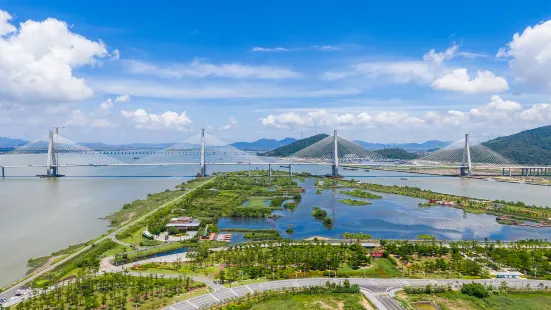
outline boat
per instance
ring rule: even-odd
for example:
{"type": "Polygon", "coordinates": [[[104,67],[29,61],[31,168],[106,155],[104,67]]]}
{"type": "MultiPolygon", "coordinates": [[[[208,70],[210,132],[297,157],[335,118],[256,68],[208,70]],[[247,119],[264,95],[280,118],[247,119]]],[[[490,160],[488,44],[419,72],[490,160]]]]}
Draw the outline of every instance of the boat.
{"type": "Polygon", "coordinates": [[[342,168],[345,170],[358,170],[358,168],[344,167],[342,168]]]}
{"type": "Polygon", "coordinates": [[[134,160],[140,159],[140,157],[133,157],[134,160]]]}
{"type": "Polygon", "coordinates": [[[486,178],[483,180],[491,182],[495,182],[495,179],[491,178],[486,178]]]}
{"type": "Polygon", "coordinates": [[[370,170],[368,169],[364,169],[365,172],[370,172],[370,170]]]}
{"type": "Polygon", "coordinates": [[[401,180],[409,180],[407,178],[403,178],[402,176],[401,180]]]}

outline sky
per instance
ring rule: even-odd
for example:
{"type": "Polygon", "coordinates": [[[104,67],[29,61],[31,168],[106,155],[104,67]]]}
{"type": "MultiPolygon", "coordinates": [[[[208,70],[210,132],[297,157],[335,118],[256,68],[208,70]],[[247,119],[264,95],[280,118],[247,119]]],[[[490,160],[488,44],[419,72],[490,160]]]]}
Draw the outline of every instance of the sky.
{"type": "Polygon", "coordinates": [[[30,140],[44,139],[51,127],[60,126],[62,135],[74,141],[115,143],[184,141],[198,135],[202,128],[225,142],[252,141],[261,138],[301,137],[338,130],[345,138],[384,143],[422,142],[433,139],[455,141],[468,132],[479,141],[551,124],[551,1],[465,1],[450,3],[431,1],[163,1],[76,1],[0,0],[0,136],[30,140]]]}

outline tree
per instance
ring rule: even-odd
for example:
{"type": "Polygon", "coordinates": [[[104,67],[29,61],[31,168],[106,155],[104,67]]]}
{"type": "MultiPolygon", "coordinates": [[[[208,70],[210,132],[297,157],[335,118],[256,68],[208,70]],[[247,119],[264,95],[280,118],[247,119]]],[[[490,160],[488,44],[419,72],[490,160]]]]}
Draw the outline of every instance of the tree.
{"type": "Polygon", "coordinates": [[[466,295],[473,296],[479,298],[485,298],[489,296],[489,292],[487,288],[481,284],[477,283],[472,283],[468,284],[463,284],[461,288],[461,293],[465,294],[466,295]]]}

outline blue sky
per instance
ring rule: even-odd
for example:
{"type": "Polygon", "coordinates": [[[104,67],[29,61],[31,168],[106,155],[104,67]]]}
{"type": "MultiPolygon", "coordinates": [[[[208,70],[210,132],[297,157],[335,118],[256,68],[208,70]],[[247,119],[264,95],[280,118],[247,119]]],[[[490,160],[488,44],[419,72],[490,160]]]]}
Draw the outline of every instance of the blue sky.
{"type": "Polygon", "coordinates": [[[521,2],[485,1],[463,1],[459,3],[396,1],[391,3],[367,1],[334,2],[324,1],[281,1],[268,3],[257,1],[163,1],[161,5],[147,1],[100,1],[86,2],[0,1],[0,90],[0,136],[40,140],[51,126],[65,126],[65,136],[75,141],[132,142],[183,141],[203,128],[228,142],[261,138],[297,137],[339,129],[345,137],[376,142],[419,142],[431,139],[458,140],[465,131],[485,139],[551,123],[550,87],[551,83],[551,20],[551,3],[544,1],[521,2]]]}

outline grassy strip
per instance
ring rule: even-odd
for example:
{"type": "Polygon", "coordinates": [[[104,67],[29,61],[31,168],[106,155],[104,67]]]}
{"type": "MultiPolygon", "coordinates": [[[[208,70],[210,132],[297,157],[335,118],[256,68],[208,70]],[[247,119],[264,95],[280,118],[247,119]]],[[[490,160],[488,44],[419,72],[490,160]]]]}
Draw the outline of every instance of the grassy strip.
{"type": "Polygon", "coordinates": [[[341,194],[349,195],[355,197],[361,198],[376,199],[380,199],[383,197],[378,195],[364,191],[357,189],[355,189],[351,191],[340,191],[341,194]]]}
{"type": "Polygon", "coordinates": [[[342,203],[354,206],[360,206],[373,204],[371,202],[358,200],[352,199],[340,199],[339,201],[342,203]]]}

